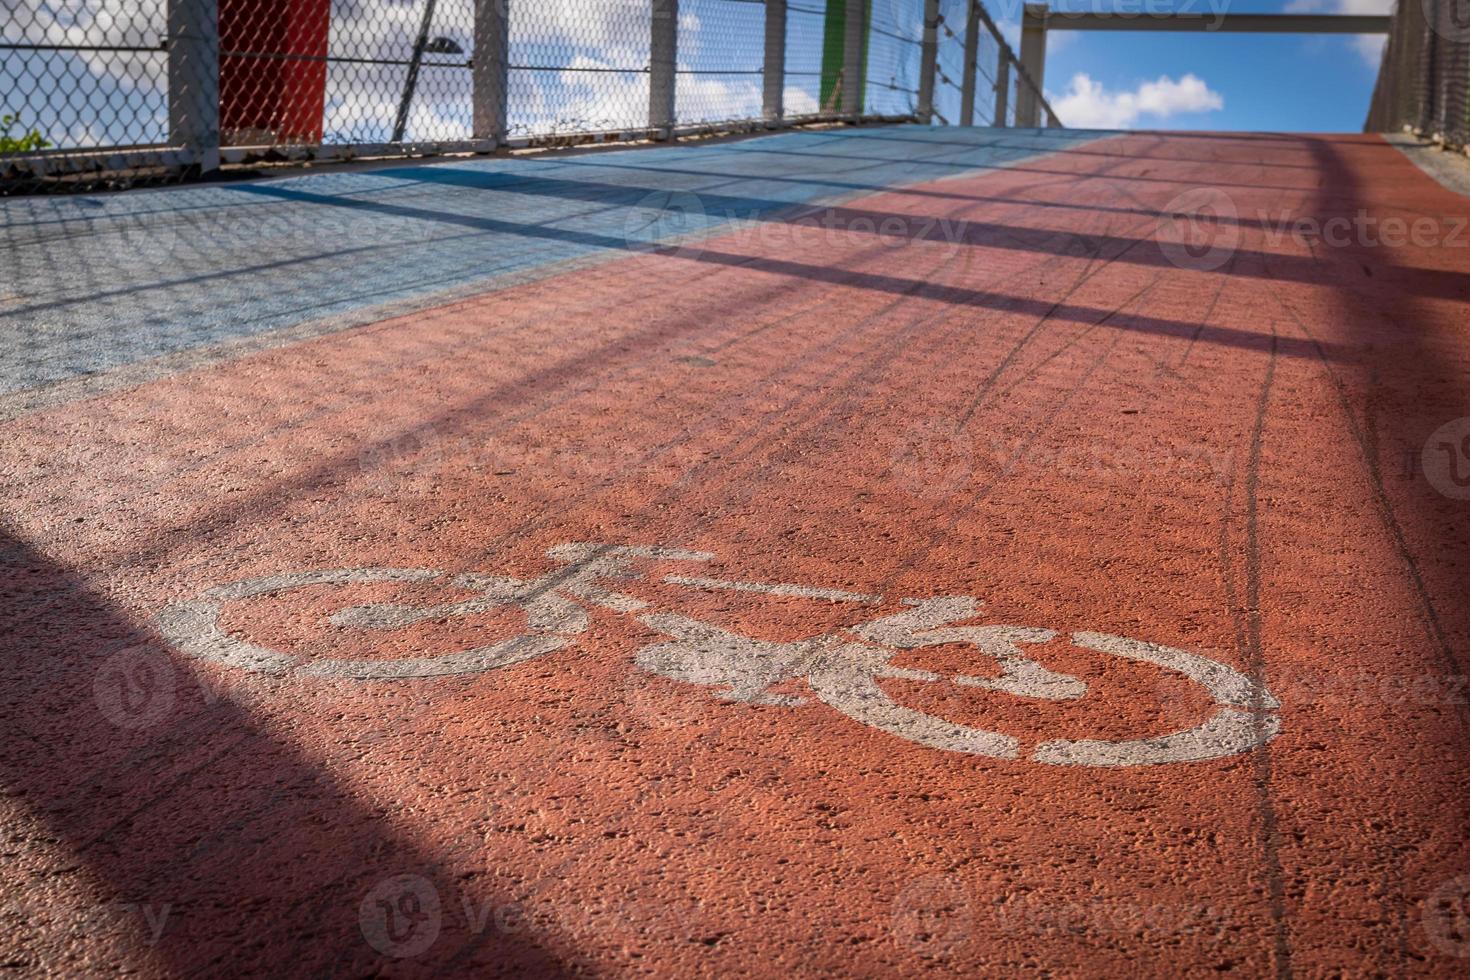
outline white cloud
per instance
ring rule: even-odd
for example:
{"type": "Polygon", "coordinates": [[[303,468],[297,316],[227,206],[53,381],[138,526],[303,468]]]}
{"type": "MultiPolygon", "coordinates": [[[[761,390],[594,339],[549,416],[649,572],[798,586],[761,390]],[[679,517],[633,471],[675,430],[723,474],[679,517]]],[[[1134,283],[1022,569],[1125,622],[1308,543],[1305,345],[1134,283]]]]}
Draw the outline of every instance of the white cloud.
{"type": "MultiPolygon", "coordinates": [[[[1287,13],[1329,13],[1343,15],[1387,15],[1392,13],[1395,0],[1291,0],[1284,9],[1287,13]]],[[[1358,53],[1370,69],[1378,70],[1387,38],[1383,35],[1355,35],[1347,41],[1358,53]]]]}
{"type": "Polygon", "coordinates": [[[746,79],[723,80],[706,76],[688,75],[680,78],[677,87],[677,114],[681,123],[695,124],[736,119],[760,118],[763,106],[763,88],[746,79]]]}
{"type": "Polygon", "coordinates": [[[1177,80],[1162,76],[1156,80],[1142,83],[1133,91],[1111,91],[1085,73],[1078,73],[1072,77],[1068,91],[1059,97],[1048,96],[1061,122],[1073,128],[1132,129],[1144,115],[1156,120],[1164,120],[1176,114],[1223,110],[1225,100],[1201,79],[1190,72],[1177,80]]]}
{"type": "Polygon", "coordinates": [[[1380,67],[1387,40],[1386,36],[1374,35],[1358,35],[1353,38],[1352,42],[1355,48],[1370,68],[1376,69],[1380,67]]]}
{"type": "Polygon", "coordinates": [[[794,115],[812,115],[820,112],[820,105],[816,94],[808,88],[787,85],[784,90],[783,103],[786,114],[794,115]]]}

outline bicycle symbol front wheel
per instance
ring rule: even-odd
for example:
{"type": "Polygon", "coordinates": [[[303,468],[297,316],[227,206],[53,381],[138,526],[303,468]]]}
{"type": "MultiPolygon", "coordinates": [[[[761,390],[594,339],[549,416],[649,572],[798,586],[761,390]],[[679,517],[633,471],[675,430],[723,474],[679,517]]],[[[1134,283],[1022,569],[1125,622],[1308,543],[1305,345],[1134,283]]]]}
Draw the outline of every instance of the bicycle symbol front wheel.
{"type": "MultiPolygon", "coordinates": [[[[1120,767],[1200,761],[1243,753],[1279,734],[1278,702],[1262,684],[1217,661],[1183,650],[1107,634],[1080,632],[1071,635],[1073,645],[1122,658],[1147,663],[1184,675],[1207,689],[1217,706],[1216,714],[1193,728],[1164,735],[1122,741],[1054,739],[1041,742],[1028,755],[1032,761],[1050,765],[1120,767]]],[[[877,682],[884,676],[936,681],[939,677],[922,672],[874,668],[873,649],[857,644],[847,655],[828,658],[808,674],[807,681],[820,700],[856,721],[919,744],[938,749],[1010,760],[1021,758],[1021,742],[1012,736],[956,723],[897,703],[877,682]],[[864,648],[868,656],[855,655],[864,648]]],[[[937,631],[931,638],[919,633],[903,646],[910,648],[954,642],[961,630],[937,631]]],[[[1076,695],[1036,695],[1056,699],[1076,695]]]]}

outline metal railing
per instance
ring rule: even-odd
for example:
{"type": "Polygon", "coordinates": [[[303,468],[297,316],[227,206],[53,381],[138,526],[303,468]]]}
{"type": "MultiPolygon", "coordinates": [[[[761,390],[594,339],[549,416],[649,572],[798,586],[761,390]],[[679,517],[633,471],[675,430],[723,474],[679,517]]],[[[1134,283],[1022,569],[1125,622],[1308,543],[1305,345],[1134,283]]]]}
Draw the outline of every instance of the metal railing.
{"type": "Polygon", "coordinates": [[[1470,148],[1470,0],[1401,0],[1397,5],[1365,126],[1368,132],[1408,131],[1458,149],[1470,148]]]}
{"type": "Polygon", "coordinates": [[[967,126],[976,124],[1003,127],[1058,127],[1062,125],[1040,88],[1033,82],[983,4],[968,0],[932,0],[925,8],[933,12],[932,22],[936,27],[934,86],[920,98],[918,113],[920,120],[967,126]]]}
{"type": "Polygon", "coordinates": [[[126,184],[144,179],[173,180],[235,164],[491,151],[499,148],[634,139],[662,140],[702,132],[773,128],[817,121],[931,121],[1015,125],[1028,97],[1044,108],[1047,125],[1060,124],[981,4],[973,0],[90,0],[86,5],[14,0],[0,14],[0,192],[126,184]],[[975,109],[980,80],[994,96],[975,109]],[[963,105],[946,110],[952,88],[963,105]]]}

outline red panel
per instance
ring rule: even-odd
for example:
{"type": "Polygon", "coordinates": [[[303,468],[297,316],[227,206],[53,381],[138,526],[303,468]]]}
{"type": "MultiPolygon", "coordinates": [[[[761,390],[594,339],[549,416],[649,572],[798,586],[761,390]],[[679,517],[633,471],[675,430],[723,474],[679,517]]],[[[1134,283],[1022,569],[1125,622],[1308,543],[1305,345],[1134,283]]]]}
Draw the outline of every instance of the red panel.
{"type": "Polygon", "coordinates": [[[223,55],[221,65],[221,122],[225,143],[237,145],[267,142],[321,142],[322,136],[331,0],[220,0],[220,30],[223,55]]]}

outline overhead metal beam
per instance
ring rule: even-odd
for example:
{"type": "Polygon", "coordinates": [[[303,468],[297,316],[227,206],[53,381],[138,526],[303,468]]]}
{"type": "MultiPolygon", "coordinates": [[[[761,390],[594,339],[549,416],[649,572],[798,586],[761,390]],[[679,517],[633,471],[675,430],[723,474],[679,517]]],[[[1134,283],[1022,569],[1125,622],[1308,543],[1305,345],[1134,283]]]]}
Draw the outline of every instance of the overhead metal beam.
{"type": "Polygon", "coordinates": [[[1046,26],[1048,30],[1107,31],[1171,31],[1194,32],[1347,34],[1385,34],[1389,33],[1392,17],[1385,15],[1243,14],[1178,13],[1174,14],[1150,14],[1071,12],[1050,10],[1046,26]]]}
{"type": "MultiPolygon", "coordinates": [[[[1020,64],[1041,91],[1045,81],[1046,38],[1050,31],[1147,31],[1221,33],[1334,34],[1388,34],[1393,17],[1384,15],[1250,14],[1209,13],[1151,13],[1127,12],[1107,13],[1054,11],[1044,4],[1026,2],[1023,6],[1020,64]]],[[[1017,96],[1017,126],[1039,126],[1039,107],[1031,93],[1023,90],[1017,96]]]]}

